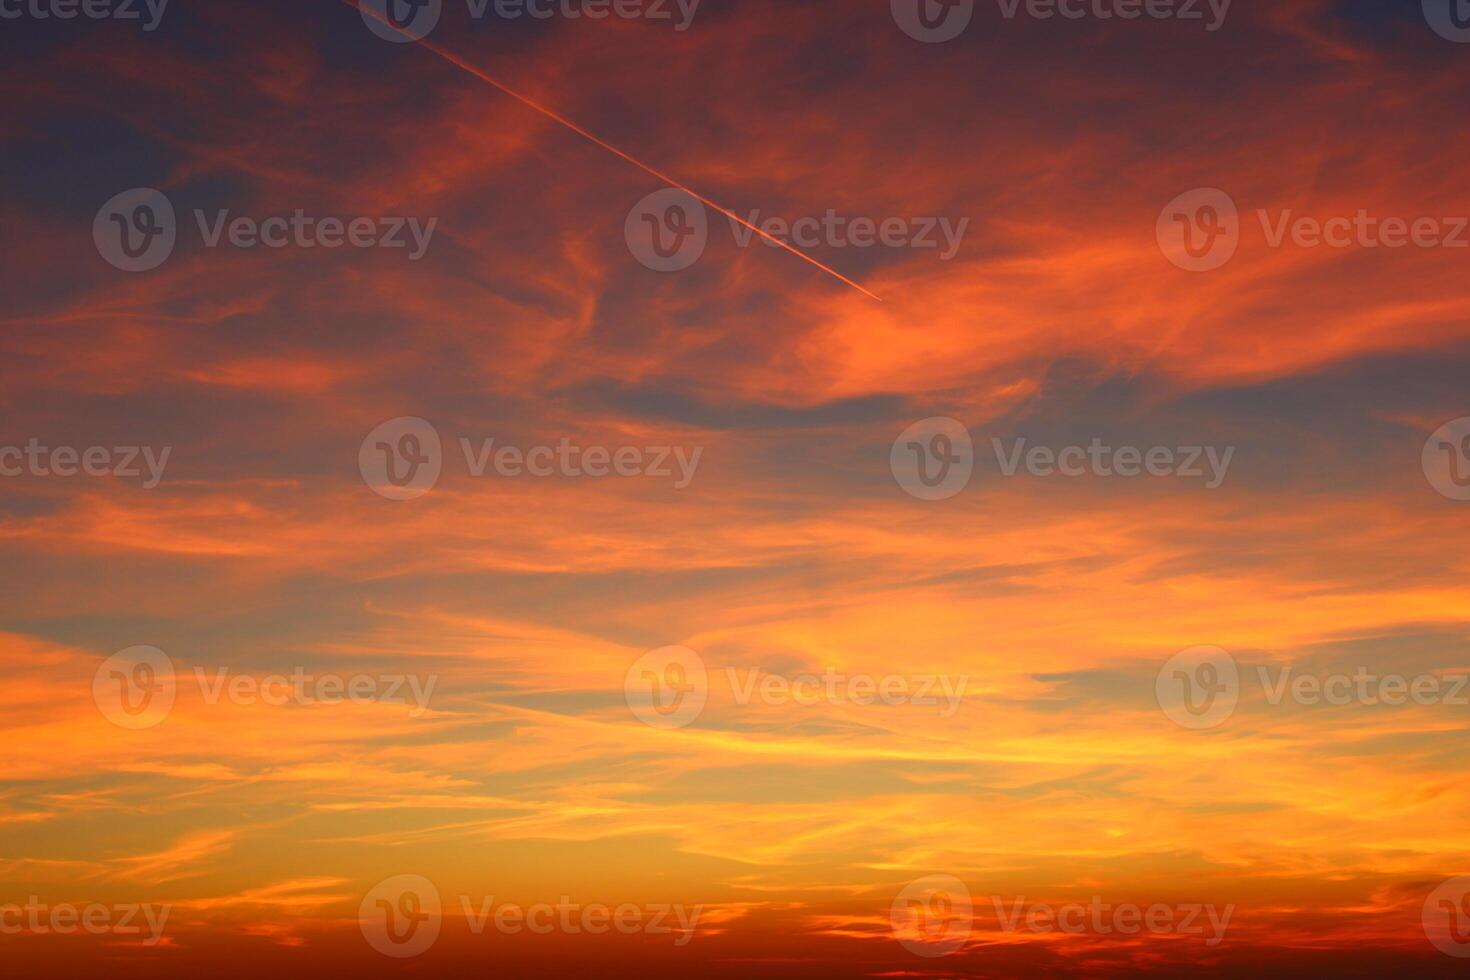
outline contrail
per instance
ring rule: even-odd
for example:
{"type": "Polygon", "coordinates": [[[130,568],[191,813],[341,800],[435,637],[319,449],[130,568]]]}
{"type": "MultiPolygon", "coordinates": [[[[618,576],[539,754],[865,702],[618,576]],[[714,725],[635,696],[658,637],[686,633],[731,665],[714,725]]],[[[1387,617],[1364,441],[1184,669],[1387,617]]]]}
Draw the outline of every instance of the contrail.
{"type": "MultiPolygon", "coordinates": [[[[434,53],[444,60],[494,87],[500,91],[663,182],[684,192],[709,207],[774,244],[875,300],[882,302],[881,298],[859,284],[782,240],[774,236],[671,177],[646,164],[554,111],[504,84],[447,49],[424,38],[419,38],[416,43],[434,53]]],[[[394,30],[411,37],[410,33],[393,24],[371,9],[364,7],[359,0],[342,0],[345,4],[358,9],[394,30]]]]}

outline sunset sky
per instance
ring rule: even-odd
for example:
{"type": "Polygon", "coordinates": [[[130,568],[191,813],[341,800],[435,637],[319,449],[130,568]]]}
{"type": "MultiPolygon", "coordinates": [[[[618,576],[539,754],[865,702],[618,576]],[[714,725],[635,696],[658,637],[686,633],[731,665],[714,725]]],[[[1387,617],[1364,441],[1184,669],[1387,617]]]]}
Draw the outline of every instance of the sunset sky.
{"type": "Polygon", "coordinates": [[[1098,17],[1120,0],[1074,0],[1077,19],[981,0],[953,39],[914,38],[915,0],[665,0],[668,18],[605,16],[509,17],[453,0],[417,43],[343,0],[172,0],[154,17],[41,17],[57,0],[2,0],[0,458],[0,956],[24,977],[724,977],[1462,976],[1470,950],[1470,732],[1470,475],[1470,43],[1456,43],[1447,0],[1235,0],[1224,17],[1098,17]],[[499,930],[479,909],[564,903],[699,912],[691,933],[499,930]],[[1224,934],[1155,931],[1006,927],[1011,909],[1114,906],[1232,909],[1224,934]],[[443,905],[437,940],[416,956],[374,946],[376,887],[406,875],[431,882],[443,905]],[[169,908],[161,932],[10,929],[5,904],[169,908]],[[1024,453],[1094,445],[1199,457],[1200,476],[1037,470],[1024,453]],[[1298,697],[1282,678],[1432,678],[1439,698],[1298,697]],[[1204,648],[1180,670],[1186,692],[1233,666],[1232,712],[1207,724],[1165,697],[1177,653],[1204,648]],[[138,272],[107,238],[153,232],[134,188],[170,205],[172,250],[138,272]],[[365,679],[362,697],[251,697],[274,675],[365,679]],[[274,248],[228,228],[300,213],[318,223],[274,248]],[[949,452],[970,478],[932,493],[903,462],[949,452]],[[708,243],[686,269],[654,269],[692,220],[708,243]],[[405,246],[311,244],[323,218],[405,246]],[[106,475],[70,474],[57,448],[106,450],[106,475]],[[1297,220],[1353,226],[1347,244],[1311,244],[1297,220]],[[897,913],[914,883],[932,920],[906,935],[897,913]],[[1397,248],[1362,234],[1392,217],[1411,229],[1397,248]],[[1189,252],[1215,222],[1232,254],[1189,252]],[[166,688],[175,699],[142,716],[128,707],[166,688]],[[934,881],[959,881],[969,893],[932,903],[934,881]],[[812,244],[775,243],[804,218],[812,244]]]}

